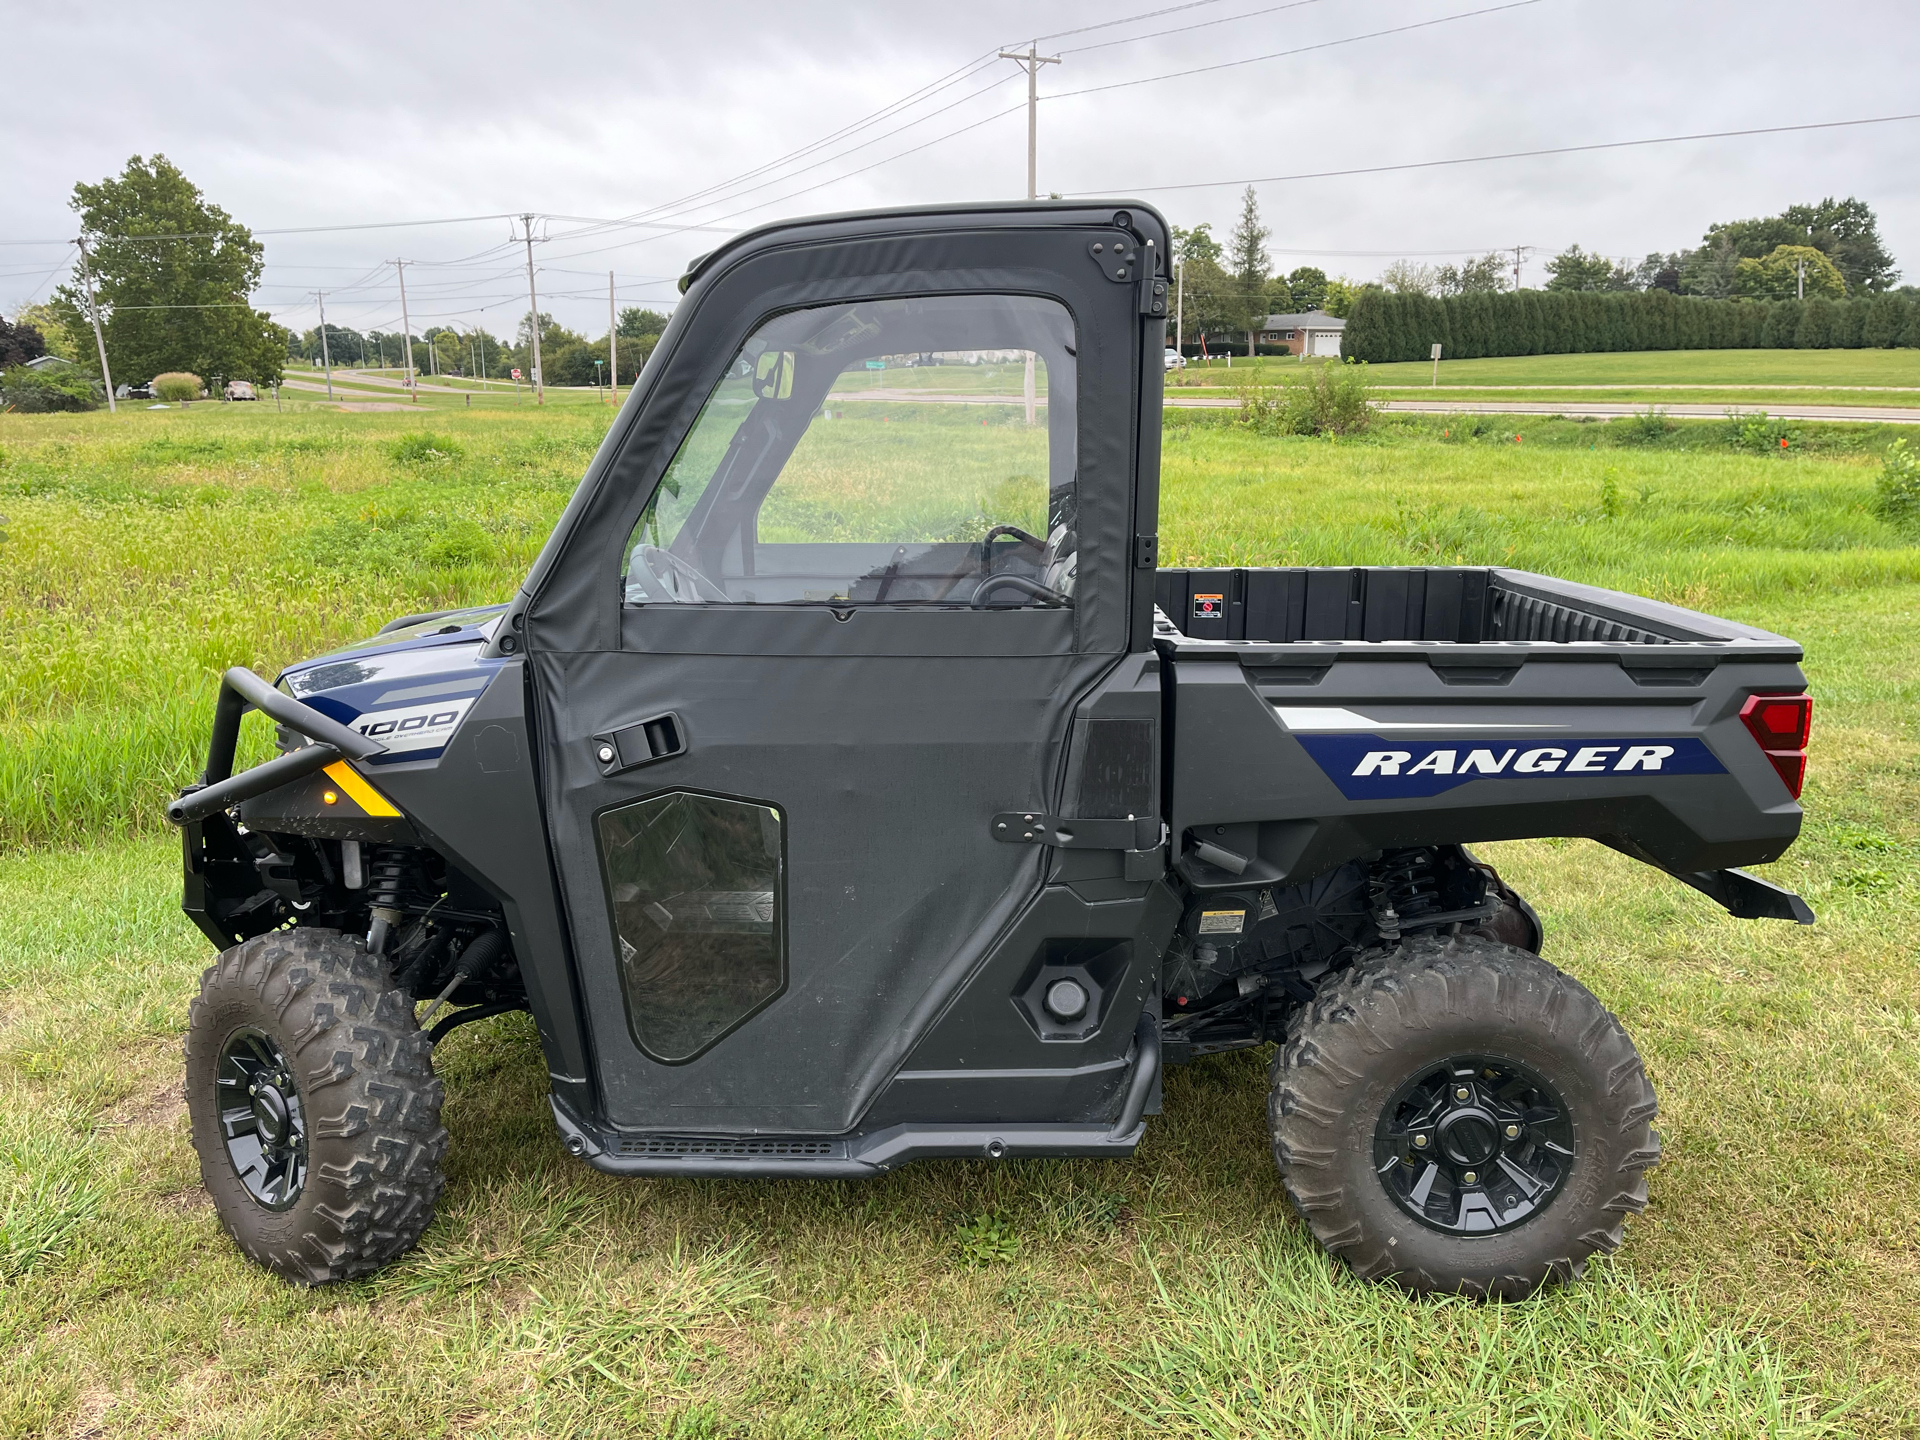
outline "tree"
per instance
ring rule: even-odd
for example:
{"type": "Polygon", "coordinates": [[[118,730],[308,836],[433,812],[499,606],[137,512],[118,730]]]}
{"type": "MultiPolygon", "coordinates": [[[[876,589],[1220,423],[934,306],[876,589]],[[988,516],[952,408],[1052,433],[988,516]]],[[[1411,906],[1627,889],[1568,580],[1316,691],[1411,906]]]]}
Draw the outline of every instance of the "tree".
{"type": "MultiPolygon", "coordinates": [[[[81,338],[67,332],[60,318],[49,304],[36,304],[22,307],[14,317],[14,323],[28,325],[39,332],[48,353],[64,359],[78,360],[85,349],[81,338]]],[[[91,344],[91,334],[84,336],[85,344],[91,344]]]]}
{"type": "Polygon", "coordinates": [[[1546,263],[1551,278],[1545,288],[1550,291],[1599,291],[1617,287],[1611,284],[1619,267],[1605,256],[1583,252],[1579,245],[1575,244],[1546,263]]]}
{"type": "Polygon", "coordinates": [[[1433,295],[1438,283],[1438,274],[1433,267],[1402,259],[1394,261],[1383,270],[1378,283],[1393,294],[1433,295]]]}
{"type": "Polygon", "coordinates": [[[1238,307],[1239,328],[1245,329],[1248,355],[1254,354],[1257,333],[1266,319],[1266,290],[1271,261],[1264,244],[1271,234],[1270,228],[1261,224],[1257,194],[1250,184],[1244,191],[1242,209],[1228,243],[1228,268],[1233,280],[1238,307]]]}
{"type": "Polygon", "coordinates": [[[1781,245],[1764,258],[1740,260],[1736,266],[1734,286],[1736,294],[1752,298],[1781,300],[1799,298],[1803,276],[1805,297],[1844,298],[1847,284],[1837,266],[1819,249],[1806,245],[1781,245]]]}
{"type": "Polygon", "coordinates": [[[1350,315],[1356,298],[1362,287],[1357,283],[1343,276],[1327,280],[1320,307],[1328,315],[1335,318],[1345,318],[1350,315]]]}
{"type": "Polygon", "coordinates": [[[1482,256],[1464,261],[1459,265],[1441,265],[1435,272],[1435,288],[1441,296],[1497,293],[1506,289],[1508,270],[1505,257],[1495,251],[1482,256]]]}
{"type": "MultiPolygon", "coordinates": [[[[132,156],[122,174],[93,185],[77,183],[72,202],[86,239],[110,365],[122,381],[143,380],[162,371],[181,370],[219,378],[271,382],[280,379],[285,347],[271,317],[247,303],[262,273],[262,248],[249,231],[204,197],[166,157],[157,154],[150,160],[132,156]]],[[[53,309],[69,336],[91,331],[84,288],[77,276],[54,292],[53,309]]],[[[75,358],[92,364],[91,346],[75,358]]]]}
{"type": "Polygon", "coordinates": [[[357,332],[329,323],[326,327],[326,347],[323,355],[320,327],[316,326],[306,332],[299,342],[299,357],[315,364],[321,363],[323,358],[340,367],[363,364],[367,354],[367,340],[357,332]]]}
{"type": "Polygon", "coordinates": [[[1660,289],[1679,294],[1682,254],[1678,252],[1663,255],[1657,252],[1647,254],[1633,274],[1633,288],[1640,290],[1660,289]]]}
{"type": "Polygon", "coordinates": [[[1879,294],[1889,289],[1899,276],[1877,233],[1877,218],[1871,208],[1854,197],[1838,202],[1829,197],[1815,205],[1789,206],[1781,218],[1804,230],[1810,243],[1828,256],[1842,275],[1850,293],[1879,294]]]}
{"type": "Polygon", "coordinates": [[[1315,267],[1302,266],[1289,273],[1286,278],[1295,305],[1305,314],[1322,309],[1329,281],[1325,272],[1315,267]]]}
{"type": "Polygon", "coordinates": [[[48,353],[47,347],[40,331],[34,326],[22,321],[11,323],[0,317],[0,370],[21,366],[48,353]]]}
{"type": "Polygon", "coordinates": [[[652,310],[628,306],[619,312],[616,332],[620,338],[636,340],[648,335],[657,336],[663,332],[670,317],[652,310]]]}
{"type": "Polygon", "coordinates": [[[1171,227],[1175,263],[1209,261],[1218,264],[1222,262],[1222,250],[1217,240],[1212,236],[1210,224],[1204,222],[1188,230],[1177,226],[1171,227]]]}

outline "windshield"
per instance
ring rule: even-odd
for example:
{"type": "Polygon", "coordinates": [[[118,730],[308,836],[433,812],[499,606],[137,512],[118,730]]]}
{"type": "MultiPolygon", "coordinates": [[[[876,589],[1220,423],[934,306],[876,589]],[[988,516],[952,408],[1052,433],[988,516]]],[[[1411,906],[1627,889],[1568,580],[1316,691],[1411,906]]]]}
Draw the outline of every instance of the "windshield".
{"type": "Polygon", "coordinates": [[[1071,607],[1074,587],[1074,334],[1070,314],[1055,301],[1011,295],[966,295],[863,302],[789,312],[766,323],[742,346],[673,459],[629,541],[622,590],[627,604],[911,605],[992,609],[1071,607]]]}

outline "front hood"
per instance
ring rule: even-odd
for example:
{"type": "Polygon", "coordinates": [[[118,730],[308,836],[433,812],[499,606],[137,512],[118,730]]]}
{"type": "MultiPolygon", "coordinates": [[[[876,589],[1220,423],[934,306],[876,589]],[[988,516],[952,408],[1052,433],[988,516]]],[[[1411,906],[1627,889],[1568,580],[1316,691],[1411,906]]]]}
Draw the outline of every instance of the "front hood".
{"type": "Polygon", "coordinates": [[[327,655],[290,666],[280,675],[279,688],[386,747],[386,753],[363,763],[376,766],[437,760],[476,701],[507,661],[482,657],[483,649],[507,607],[503,605],[456,611],[381,633],[327,655]]]}

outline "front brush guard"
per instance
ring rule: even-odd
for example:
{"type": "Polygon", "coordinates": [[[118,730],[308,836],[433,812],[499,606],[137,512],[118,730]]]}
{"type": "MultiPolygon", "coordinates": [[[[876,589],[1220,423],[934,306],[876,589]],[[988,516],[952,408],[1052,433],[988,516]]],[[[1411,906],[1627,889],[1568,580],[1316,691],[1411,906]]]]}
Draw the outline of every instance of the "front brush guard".
{"type": "Polygon", "coordinates": [[[177,826],[187,825],[312,773],[345,758],[363,760],[385,753],[385,747],[273,687],[249,669],[236,666],[225,671],[217,701],[207,763],[201,781],[185,788],[167,807],[167,819],[177,826]],[[236,775],[232,771],[242,717],[249,708],[257,709],[313,743],[236,775]]]}

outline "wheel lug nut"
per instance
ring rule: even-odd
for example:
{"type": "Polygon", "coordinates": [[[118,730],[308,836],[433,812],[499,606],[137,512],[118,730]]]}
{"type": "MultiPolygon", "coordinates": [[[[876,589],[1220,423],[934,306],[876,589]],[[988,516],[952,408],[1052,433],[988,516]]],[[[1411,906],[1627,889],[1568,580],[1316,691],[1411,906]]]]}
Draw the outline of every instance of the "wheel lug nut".
{"type": "Polygon", "coordinates": [[[1413,1139],[1413,1143],[1414,1147],[1424,1149],[1428,1143],[1428,1137],[1425,1135],[1416,1135],[1413,1139]]]}
{"type": "Polygon", "coordinates": [[[1516,1124],[1508,1124],[1505,1128],[1504,1133],[1507,1139],[1517,1139],[1520,1133],[1520,1127],[1516,1124]]]}
{"type": "Polygon", "coordinates": [[[1477,1183],[1477,1172],[1473,1171],[1466,1171],[1463,1176],[1464,1183],[1471,1184],[1477,1183]]]}
{"type": "Polygon", "coordinates": [[[1456,1087],[1455,1094],[1455,1099],[1462,1101],[1467,1101],[1470,1097],[1470,1091],[1468,1087],[1464,1086],[1456,1087]]]}

